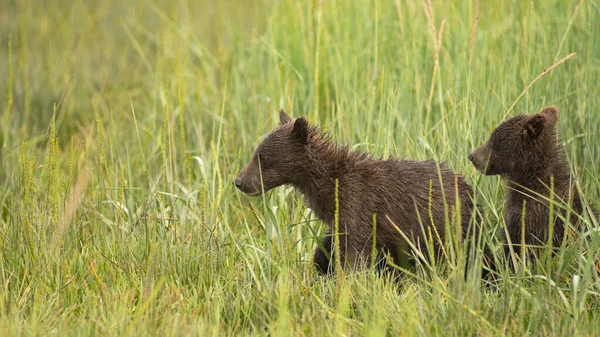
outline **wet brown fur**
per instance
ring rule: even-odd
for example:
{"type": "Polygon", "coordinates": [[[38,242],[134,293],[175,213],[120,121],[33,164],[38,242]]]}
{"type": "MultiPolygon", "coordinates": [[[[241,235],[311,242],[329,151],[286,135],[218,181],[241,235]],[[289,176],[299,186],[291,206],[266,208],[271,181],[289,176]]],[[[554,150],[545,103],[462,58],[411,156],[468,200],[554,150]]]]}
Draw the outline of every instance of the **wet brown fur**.
{"type": "MultiPolygon", "coordinates": [[[[305,119],[299,118],[294,121],[281,110],[281,125],[270,133],[257,148],[252,159],[235,180],[236,186],[246,194],[255,195],[281,185],[291,185],[304,195],[307,204],[317,216],[329,226],[329,234],[333,233],[335,208],[335,181],[339,178],[339,219],[341,260],[356,265],[369,262],[373,239],[372,220],[374,212],[377,217],[377,248],[381,254],[390,254],[398,264],[397,256],[408,248],[399,232],[387,217],[405,233],[422,245],[424,237],[421,225],[434,236],[434,246],[439,252],[439,238],[445,239],[446,214],[444,200],[447,205],[450,219],[456,212],[456,194],[460,200],[460,225],[463,233],[467,232],[473,209],[472,192],[464,180],[442,163],[396,159],[376,160],[369,154],[349,151],[347,147],[340,147],[333,142],[328,135],[314,126],[309,126],[305,119]],[[440,184],[440,175],[443,182],[445,199],[440,184]],[[435,229],[429,228],[433,219],[435,229]],[[262,187],[260,177],[262,169],[262,187]]],[[[314,262],[318,270],[325,273],[333,270],[328,254],[317,248],[314,255],[314,262]]],[[[332,250],[332,236],[327,234],[322,243],[328,251],[332,250]]]]}
{"type": "Polygon", "coordinates": [[[572,210],[568,222],[577,225],[576,214],[581,214],[583,210],[580,196],[571,177],[569,167],[559,143],[556,128],[559,116],[556,108],[551,106],[534,115],[519,115],[500,124],[493,132],[489,140],[471,153],[469,158],[477,169],[487,175],[500,175],[505,181],[507,189],[505,205],[505,219],[510,239],[516,252],[520,251],[523,209],[525,203],[525,244],[538,246],[546,244],[549,240],[550,228],[550,198],[556,201],[554,205],[554,213],[552,243],[554,247],[560,246],[565,235],[565,224],[561,217],[567,216],[566,206],[570,206],[572,210]],[[551,189],[555,194],[551,197],[551,189]]]}

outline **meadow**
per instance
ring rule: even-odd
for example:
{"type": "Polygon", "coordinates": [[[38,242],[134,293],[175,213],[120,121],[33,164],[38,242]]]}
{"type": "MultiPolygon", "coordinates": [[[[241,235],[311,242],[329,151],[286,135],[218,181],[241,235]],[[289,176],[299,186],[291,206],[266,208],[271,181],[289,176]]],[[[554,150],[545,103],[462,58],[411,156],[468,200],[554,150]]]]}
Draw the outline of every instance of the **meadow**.
{"type": "Polygon", "coordinates": [[[254,199],[243,195],[231,183],[264,135],[277,125],[279,108],[323,126],[338,141],[376,156],[442,160],[466,178],[485,214],[486,241],[499,252],[503,229],[503,186],[499,177],[483,177],[466,158],[504,118],[556,105],[561,113],[558,130],[578,186],[590,207],[600,206],[600,4],[597,0],[469,1],[393,0],[120,1],[4,0],[0,2],[0,335],[84,336],[91,335],[134,336],[342,336],[596,336],[600,334],[599,221],[584,214],[581,234],[572,236],[554,255],[546,253],[536,262],[498,270],[494,287],[480,280],[481,270],[472,269],[464,279],[464,250],[431,268],[420,264],[396,283],[369,270],[319,278],[311,264],[312,252],[325,230],[292,188],[282,186],[254,199]]]}

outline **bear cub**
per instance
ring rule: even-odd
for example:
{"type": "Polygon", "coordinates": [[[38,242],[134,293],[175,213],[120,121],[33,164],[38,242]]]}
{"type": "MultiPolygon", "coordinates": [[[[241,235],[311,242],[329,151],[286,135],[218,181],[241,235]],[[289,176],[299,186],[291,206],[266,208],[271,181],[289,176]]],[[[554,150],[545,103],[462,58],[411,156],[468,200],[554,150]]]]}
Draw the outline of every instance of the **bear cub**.
{"type": "Polygon", "coordinates": [[[509,119],[499,125],[492,133],[490,139],[467,156],[478,171],[486,175],[500,175],[504,180],[507,188],[505,204],[505,219],[509,235],[515,252],[520,252],[522,223],[524,222],[525,244],[539,246],[549,242],[550,228],[550,199],[554,200],[554,214],[551,244],[555,247],[560,246],[565,234],[566,227],[563,219],[568,215],[565,206],[570,205],[569,223],[576,225],[576,217],[583,212],[580,196],[572,180],[568,164],[561,149],[556,131],[559,114],[555,106],[548,106],[535,115],[519,115],[509,119]]]}
{"type": "Polygon", "coordinates": [[[365,153],[349,151],[348,147],[339,147],[329,136],[303,118],[293,120],[281,109],[279,126],[264,138],[257,148],[249,163],[244,167],[234,181],[235,186],[247,195],[256,196],[280,185],[290,185],[304,195],[305,201],[318,218],[328,225],[329,230],[321,245],[327,251],[317,248],[313,258],[315,266],[320,273],[332,273],[334,265],[332,257],[334,237],[336,202],[336,178],[338,183],[340,259],[344,267],[359,268],[368,265],[372,258],[381,263],[378,267],[386,267],[385,259],[379,258],[389,256],[396,265],[403,265],[410,254],[410,247],[399,232],[398,227],[419,247],[423,247],[424,240],[432,242],[436,251],[441,251],[441,244],[446,238],[446,228],[456,228],[460,226],[463,236],[467,234],[474,207],[471,188],[462,178],[442,163],[396,159],[378,160],[365,153]],[[376,214],[376,242],[377,256],[371,257],[373,241],[373,214],[376,214]]]}

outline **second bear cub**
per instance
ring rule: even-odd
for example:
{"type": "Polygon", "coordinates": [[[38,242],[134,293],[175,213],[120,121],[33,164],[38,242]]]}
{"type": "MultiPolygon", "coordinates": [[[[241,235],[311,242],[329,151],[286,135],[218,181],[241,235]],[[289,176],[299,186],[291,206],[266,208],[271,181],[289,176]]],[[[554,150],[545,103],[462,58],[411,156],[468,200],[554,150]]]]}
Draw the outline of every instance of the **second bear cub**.
{"type": "Polygon", "coordinates": [[[245,194],[254,196],[284,184],[293,186],[304,195],[305,200],[314,213],[329,226],[329,231],[322,244],[328,252],[317,249],[314,255],[314,265],[321,273],[328,273],[334,269],[328,254],[333,250],[333,236],[336,214],[336,179],[338,183],[340,257],[343,265],[354,267],[363,266],[370,261],[373,241],[373,214],[376,214],[376,249],[381,254],[391,256],[396,264],[405,260],[408,247],[398,229],[415,239],[416,245],[423,247],[423,239],[433,243],[436,250],[440,252],[440,242],[446,241],[446,225],[460,227],[464,236],[467,232],[474,207],[472,200],[472,191],[465,181],[442,163],[393,159],[377,160],[364,153],[350,152],[347,147],[339,147],[327,135],[314,126],[310,126],[304,118],[293,120],[282,110],[280,114],[280,125],[259,144],[252,158],[235,179],[234,183],[245,194]]]}
{"type": "Polygon", "coordinates": [[[520,252],[521,235],[523,222],[525,233],[525,245],[543,245],[549,242],[550,228],[550,199],[555,200],[552,240],[553,247],[560,246],[565,233],[565,224],[562,219],[569,213],[569,222],[575,224],[577,215],[583,211],[579,195],[572,181],[568,164],[560,147],[556,131],[559,114],[553,105],[536,114],[516,116],[500,124],[492,133],[488,141],[469,154],[468,158],[478,170],[486,175],[499,175],[506,180],[507,194],[505,204],[505,219],[510,239],[516,252],[520,252]],[[566,209],[566,205],[571,208],[570,213],[566,209]]]}

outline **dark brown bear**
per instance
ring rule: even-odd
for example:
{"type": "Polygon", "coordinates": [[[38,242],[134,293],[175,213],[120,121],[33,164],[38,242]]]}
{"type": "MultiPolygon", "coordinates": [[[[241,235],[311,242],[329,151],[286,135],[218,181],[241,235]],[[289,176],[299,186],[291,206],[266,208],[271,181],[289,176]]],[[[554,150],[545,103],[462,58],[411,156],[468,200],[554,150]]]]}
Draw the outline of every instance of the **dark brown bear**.
{"type": "Polygon", "coordinates": [[[500,124],[492,133],[488,141],[467,156],[478,170],[486,175],[499,175],[506,180],[507,192],[505,204],[505,220],[510,238],[516,252],[520,251],[522,223],[524,223],[526,245],[544,245],[549,242],[550,226],[550,198],[554,200],[554,213],[552,243],[555,247],[560,246],[565,232],[565,225],[562,219],[567,215],[566,207],[571,207],[570,223],[575,223],[577,214],[582,213],[582,204],[578,193],[571,178],[568,164],[559,145],[556,129],[559,116],[556,108],[551,106],[534,115],[519,115],[500,124]],[[553,185],[554,195],[550,196],[553,185]],[[523,210],[525,206],[525,211],[523,220],[523,210]]]}
{"type": "Polygon", "coordinates": [[[329,232],[322,242],[328,253],[318,248],[314,254],[314,264],[321,273],[333,272],[333,264],[328,257],[333,250],[333,238],[336,203],[335,197],[336,179],[339,179],[339,212],[340,258],[343,266],[354,268],[364,266],[370,262],[373,240],[373,214],[376,214],[376,243],[378,254],[392,257],[395,263],[406,263],[406,254],[410,248],[394,224],[423,248],[423,240],[431,234],[434,247],[439,252],[440,242],[446,240],[446,218],[455,223],[458,217],[463,235],[467,232],[473,209],[471,188],[455,173],[443,164],[432,161],[418,161],[393,159],[375,160],[368,154],[349,151],[347,147],[339,147],[324,133],[314,126],[310,126],[304,118],[293,120],[281,109],[280,114],[280,126],[270,133],[257,148],[252,158],[235,179],[235,186],[248,195],[255,196],[281,185],[292,185],[303,194],[308,205],[317,216],[329,226],[329,232]],[[457,213],[457,195],[460,202],[460,218],[457,213]],[[423,234],[422,228],[426,229],[427,236],[423,234]]]}

